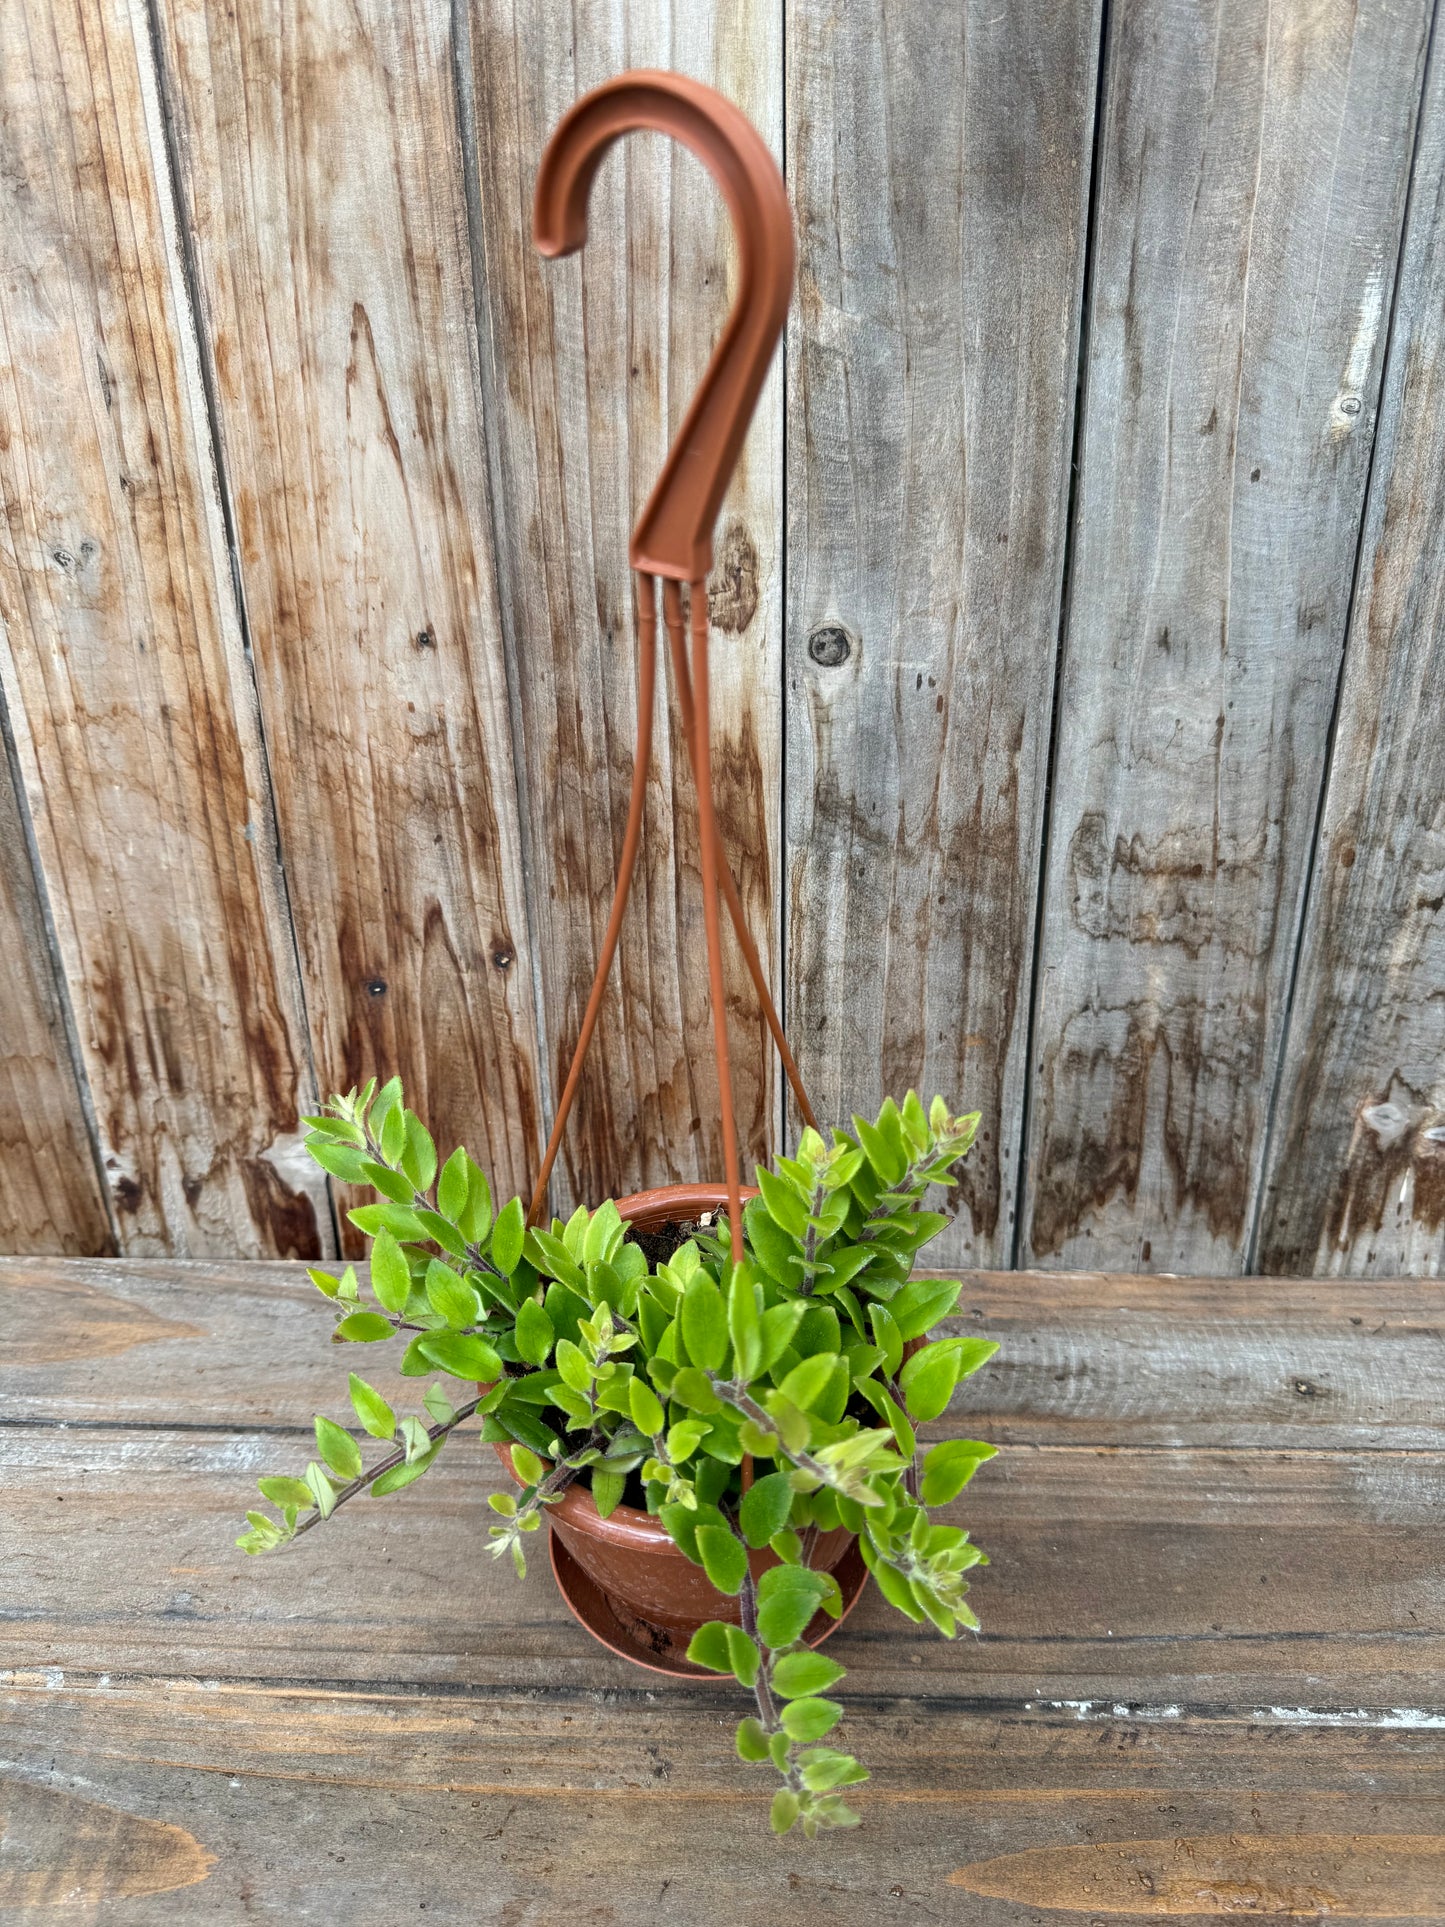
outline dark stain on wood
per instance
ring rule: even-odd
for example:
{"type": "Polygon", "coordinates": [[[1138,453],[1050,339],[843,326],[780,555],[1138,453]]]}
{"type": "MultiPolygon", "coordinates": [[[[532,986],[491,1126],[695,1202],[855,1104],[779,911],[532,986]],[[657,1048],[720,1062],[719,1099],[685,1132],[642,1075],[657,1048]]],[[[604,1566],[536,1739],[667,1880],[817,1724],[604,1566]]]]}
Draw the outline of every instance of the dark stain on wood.
{"type": "Polygon", "coordinates": [[[756,612],[759,598],[759,560],[756,547],[744,523],[738,517],[729,517],[715,542],[715,563],[708,580],[710,627],[726,635],[740,635],[748,629],[756,612]]]}

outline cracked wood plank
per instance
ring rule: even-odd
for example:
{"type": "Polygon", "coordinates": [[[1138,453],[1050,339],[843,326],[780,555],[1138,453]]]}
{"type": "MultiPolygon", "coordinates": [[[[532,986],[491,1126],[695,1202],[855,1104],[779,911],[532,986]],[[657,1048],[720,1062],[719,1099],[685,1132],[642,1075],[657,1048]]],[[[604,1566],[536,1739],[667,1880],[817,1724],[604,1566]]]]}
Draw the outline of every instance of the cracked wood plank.
{"type": "Polygon", "coordinates": [[[821,1119],[839,1122],[913,1086],[984,1114],[976,1147],[961,1172],[959,1220],[936,1249],[940,1264],[1010,1263],[1021,1139],[1030,979],[1064,545],[1100,14],[1095,1],[947,9],[832,8],[810,2],[789,11],[789,171],[800,237],[799,297],[790,342],[787,866],[790,1028],[821,1119]]]}
{"type": "Polygon", "coordinates": [[[0,758],[0,1241],[11,1254],[96,1255],[112,1251],[113,1243],[61,1007],[64,990],[56,984],[17,797],[8,768],[0,758]]]}
{"type": "MultiPolygon", "coordinates": [[[[0,671],[76,1024],[121,1249],[135,1253],[317,1254],[331,1241],[324,1187],[297,1157],[299,1113],[314,1102],[252,682],[239,631],[144,14],[121,1],[40,0],[12,8],[0,52],[4,196],[0,274],[0,671]]],[[[37,1234],[33,1223],[0,1226],[5,1243],[37,1234]]],[[[56,1237],[74,1236],[57,1196],[56,1237]]]]}
{"type": "Polygon", "coordinates": [[[1039,983],[1022,1263],[1207,1272],[1244,1269],[1352,579],[1431,6],[1356,7],[1351,0],[1272,10],[1237,0],[1116,8],[1108,58],[1071,606],[1064,656],[1039,983]]]}
{"type": "Polygon", "coordinates": [[[176,0],[159,8],[185,212],[191,228],[219,419],[318,1077],[325,1092],[396,1071],[445,1152],[465,1139],[504,1198],[527,1187],[539,1126],[533,991],[476,349],[463,153],[453,80],[454,22],[445,0],[399,8],[321,0],[297,13],[275,0],[238,9],[210,0],[176,0]]]}
{"type": "Polygon", "coordinates": [[[1445,244],[1445,51],[1437,40],[1426,99],[1334,746],[1281,1088],[1257,1260],[1262,1271],[1439,1275],[1445,1264],[1445,740],[1440,724],[1445,678],[1445,244]]]}
{"type": "MultiPolygon", "coordinates": [[[[631,136],[605,160],[591,193],[589,241],[580,257],[543,263],[531,243],[531,198],[538,157],[561,112],[581,93],[627,67],[677,69],[720,89],[780,151],[782,96],[781,8],[775,0],[531,8],[472,0],[466,82],[474,105],[490,455],[500,511],[499,561],[524,763],[528,869],[553,1097],[565,1080],[606,924],[631,785],[637,667],[627,541],[725,318],[732,270],[727,215],[717,190],[692,155],[660,136],[631,136]]],[[[695,805],[674,703],[660,695],[639,865],[616,961],[552,1188],[555,1210],[671,1180],[721,1178],[722,1167],[701,906],[695,805]]],[[[719,520],[712,588],[713,769],[720,828],[762,958],[776,969],[780,793],[781,379],[772,371],[719,520]]],[[[776,1130],[775,1076],[766,1034],[739,952],[723,937],[736,1107],[745,1163],[762,1157],[776,1130]]]]}

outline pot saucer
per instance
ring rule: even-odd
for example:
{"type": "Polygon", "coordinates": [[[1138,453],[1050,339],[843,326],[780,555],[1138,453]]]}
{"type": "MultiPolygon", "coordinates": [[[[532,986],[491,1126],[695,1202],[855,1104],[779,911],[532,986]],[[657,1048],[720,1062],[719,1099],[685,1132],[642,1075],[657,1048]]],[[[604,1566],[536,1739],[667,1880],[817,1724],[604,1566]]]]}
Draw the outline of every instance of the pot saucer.
{"type": "MultiPolygon", "coordinates": [[[[717,1683],[732,1682],[731,1677],[701,1667],[686,1659],[686,1641],[667,1629],[634,1617],[602,1591],[563,1544],[557,1532],[549,1531],[551,1565],[560,1593],[575,1617],[592,1636],[619,1657],[646,1669],[679,1678],[717,1683]]],[[[834,1570],[842,1595],[842,1615],[836,1621],[820,1610],[803,1635],[808,1645],[817,1646],[841,1626],[863,1591],[869,1575],[855,1541],[847,1550],[834,1570]]]]}

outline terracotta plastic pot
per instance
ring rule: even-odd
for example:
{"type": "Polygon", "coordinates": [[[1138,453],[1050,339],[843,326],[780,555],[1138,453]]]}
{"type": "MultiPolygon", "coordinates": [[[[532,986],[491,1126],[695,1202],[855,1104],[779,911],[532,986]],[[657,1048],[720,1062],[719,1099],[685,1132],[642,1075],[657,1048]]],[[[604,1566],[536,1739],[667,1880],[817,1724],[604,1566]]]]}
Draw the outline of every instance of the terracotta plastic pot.
{"type": "MultiPolygon", "coordinates": [[[[621,1504],[605,1519],[599,1516],[589,1489],[575,1484],[547,1512],[549,1523],[577,1564],[623,1614],[678,1635],[689,1635],[708,1619],[739,1621],[739,1600],[720,1593],[669,1537],[661,1523],[644,1510],[621,1504]]],[[[664,1187],[617,1200],[620,1215],[640,1230],[653,1230],[726,1208],[727,1191],[721,1184],[664,1187]]],[[[810,1563],[818,1570],[834,1571],[854,1541],[854,1535],[841,1528],[819,1535],[810,1563]]],[[[767,1548],[749,1553],[755,1577],[779,1561],[767,1548]]],[[[499,1442],[495,1448],[508,1470],[512,1471],[509,1447],[499,1442]]],[[[743,1197],[757,1195],[749,1187],[743,1197]]]]}

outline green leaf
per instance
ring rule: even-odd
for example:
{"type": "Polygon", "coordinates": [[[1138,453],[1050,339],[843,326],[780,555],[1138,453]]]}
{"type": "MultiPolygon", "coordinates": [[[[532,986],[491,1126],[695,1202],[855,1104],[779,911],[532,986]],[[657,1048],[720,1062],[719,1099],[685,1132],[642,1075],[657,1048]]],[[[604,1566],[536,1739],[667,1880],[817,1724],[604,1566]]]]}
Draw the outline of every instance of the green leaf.
{"type": "Polygon", "coordinates": [[[319,1452],[325,1463],[346,1481],[360,1476],[363,1466],[360,1451],[354,1439],[338,1425],[319,1414],[315,1421],[315,1433],[319,1452]]]}
{"type": "Polygon", "coordinates": [[[797,1793],[784,1786],[775,1793],[770,1810],[770,1827],[775,1835],[785,1835],[798,1819],[800,1803],[797,1793]]]}
{"type": "Polygon", "coordinates": [[[695,1536],[698,1552],[708,1578],[719,1591],[734,1597],[740,1590],[747,1571],[747,1551],[726,1527],[698,1525],[695,1536]]]}
{"type": "Polygon", "coordinates": [[[377,1300],[388,1311],[399,1314],[404,1311],[411,1291],[410,1273],[406,1259],[397,1240],[389,1230],[381,1229],[376,1235],[371,1254],[370,1276],[371,1288],[377,1300]]]}
{"type": "Polygon", "coordinates": [[[363,1153],[355,1148],[319,1138],[310,1138],[306,1147],[313,1161],[329,1174],[344,1182],[366,1183],[367,1161],[363,1153]]]}
{"type": "Polygon", "coordinates": [[[383,1496],[391,1492],[402,1489],[421,1477],[434,1461],[443,1441],[438,1440],[429,1451],[412,1460],[393,1467],[379,1477],[371,1487],[372,1496],[383,1496]]]}
{"type": "Polygon", "coordinates": [[[563,1381],[574,1390],[586,1394],[592,1385],[592,1370],[585,1355],[578,1345],[567,1339],[557,1341],[555,1363],[563,1381]]]}
{"type": "Polygon", "coordinates": [[[345,1120],[327,1115],[303,1115],[300,1121],[312,1130],[342,1142],[364,1148],[366,1139],[363,1131],[357,1126],[345,1120]]]}
{"type": "Polygon", "coordinates": [[[979,1441],[952,1439],[936,1444],[925,1456],[920,1493],[924,1506],[933,1507],[948,1504],[969,1481],[982,1463],[996,1455],[997,1447],[979,1441]]]}
{"type": "Polygon", "coordinates": [[[693,1365],[703,1371],[720,1371],[725,1363],[729,1342],[727,1313],[721,1292],[710,1276],[700,1270],[691,1279],[683,1295],[680,1313],[681,1331],[688,1355],[693,1365]]]}
{"type": "Polygon", "coordinates": [[[739,1626],[727,1624],[726,1634],[733,1674],[745,1688],[752,1690],[761,1669],[761,1654],[755,1641],[739,1626]]]}
{"type": "Polygon", "coordinates": [[[319,1269],[309,1268],[308,1275],[313,1284],[329,1299],[336,1299],[340,1289],[340,1281],[331,1274],[319,1269]]]}
{"type": "Polygon", "coordinates": [[[536,1227],[527,1236],[526,1254],[542,1276],[552,1277],[582,1296],[586,1297],[586,1280],[584,1274],[568,1250],[564,1242],[547,1231],[536,1227]]]}
{"type": "Polygon", "coordinates": [[[314,1461],[308,1464],[304,1481],[322,1518],[327,1519],[335,1508],[335,1486],[320,1464],[314,1461]]]}
{"type": "Polygon", "coordinates": [[[889,1378],[896,1376],[902,1361],[903,1337],[889,1308],[879,1303],[871,1303],[868,1308],[868,1316],[877,1345],[883,1354],[883,1368],[889,1378]]]}
{"type": "Polygon", "coordinates": [[[607,1470],[601,1465],[594,1465],[591,1472],[591,1490],[598,1514],[603,1519],[608,1518],[621,1502],[626,1487],[626,1477],[624,1473],[607,1470]]]}
{"type": "Polygon", "coordinates": [[[716,1672],[732,1672],[732,1660],[727,1635],[728,1627],[721,1621],[710,1621],[701,1625],[693,1636],[687,1649],[686,1657],[694,1663],[716,1672]]]}
{"type": "Polygon", "coordinates": [[[513,1469],[524,1485],[537,1485],[547,1474],[547,1465],[525,1445],[514,1444],[510,1453],[513,1469]]]}
{"type": "Polygon", "coordinates": [[[806,1231],[808,1214],[806,1204],[789,1182],[766,1168],[759,1168],[756,1173],[763,1202],[769,1215],[782,1230],[800,1240],[806,1231]]]}
{"type": "Polygon", "coordinates": [[[899,1381],[910,1415],[921,1421],[933,1420],[943,1412],[960,1378],[975,1370],[998,1350],[997,1342],[974,1339],[945,1339],[926,1346],[907,1361],[900,1372],[899,1381]]]}
{"type": "Polygon", "coordinates": [[[502,1362],[496,1351],[487,1343],[474,1335],[444,1332],[420,1334],[415,1343],[422,1356],[438,1368],[457,1378],[479,1382],[490,1382],[501,1376],[502,1362]]]}
{"type": "Polygon", "coordinates": [[[338,1341],[370,1343],[387,1339],[395,1335],[395,1328],[388,1319],[379,1313],[371,1312],[356,1312],[341,1320],[334,1329],[332,1337],[338,1341]]]}
{"type": "Polygon", "coordinates": [[[901,1337],[906,1340],[919,1337],[954,1309],[962,1290],[962,1281],[919,1279],[909,1282],[890,1302],[889,1308],[901,1337]]]}
{"type": "Polygon", "coordinates": [[[754,1480],[749,1490],[743,1494],[739,1511],[739,1523],[749,1546],[762,1548],[787,1525],[793,1497],[789,1474],[783,1470],[754,1480]]]}
{"type": "Polygon", "coordinates": [[[790,1700],[822,1693],[844,1675],[845,1669],[820,1653],[809,1649],[783,1655],[774,1662],[770,1675],[770,1684],[779,1696],[790,1700]]]}
{"type": "Polygon", "coordinates": [[[375,1237],[383,1227],[392,1232],[396,1237],[410,1241],[424,1241],[429,1234],[417,1211],[387,1202],[361,1207],[348,1213],[349,1220],[369,1237],[375,1237]]]}
{"type": "Polygon", "coordinates": [[[423,1234],[436,1242],[453,1257],[462,1258],[466,1256],[466,1243],[458,1229],[438,1213],[427,1208],[418,1208],[414,1214],[423,1234]]]}
{"type": "Polygon", "coordinates": [[[629,1404],[633,1421],[644,1435],[652,1437],[663,1431],[666,1422],[664,1409],[649,1385],[635,1375],[629,1383],[629,1404]]]}
{"type": "Polygon", "coordinates": [[[447,1323],[452,1330],[459,1330],[479,1322],[482,1316],[482,1305],[477,1292],[450,1267],[436,1259],[428,1264],[425,1276],[425,1292],[430,1305],[447,1323]]]}
{"type": "Polygon", "coordinates": [[[405,1115],[406,1142],[400,1160],[403,1171],[412,1179],[418,1191],[427,1192],[436,1173],[437,1156],[434,1142],[425,1127],[413,1112],[407,1111],[405,1115]]]}
{"type": "Polygon", "coordinates": [[[490,1249],[492,1260],[503,1273],[510,1277],[517,1269],[522,1259],[526,1238],[526,1228],[523,1208],[520,1198],[512,1198],[498,1215],[492,1233],[490,1249]]]}
{"type": "Polygon", "coordinates": [[[799,1639],[830,1591],[836,1590],[836,1582],[829,1576],[801,1566],[779,1565],[764,1573],[758,1583],[758,1603],[757,1626],[759,1636],[772,1651],[789,1646],[799,1639]]]}
{"type": "Polygon", "coordinates": [[[733,1347],[736,1375],[745,1382],[751,1380],[759,1371],[762,1354],[762,1340],[752,1267],[744,1261],[734,1268],[728,1302],[728,1325],[733,1347]]]}
{"type": "Polygon", "coordinates": [[[442,1167],[437,1190],[437,1204],[439,1212],[455,1224],[465,1210],[468,1194],[468,1158],[464,1148],[457,1147],[442,1167]]]}
{"type": "Polygon", "coordinates": [[[580,1256],[584,1264],[610,1261],[622,1235],[622,1221],[614,1201],[606,1200],[590,1218],[583,1234],[580,1256]]]}
{"type": "Polygon", "coordinates": [[[799,1240],[778,1225],[759,1199],[755,1199],[748,1205],[746,1227],[749,1245],[762,1269],[781,1285],[791,1289],[797,1289],[803,1274],[803,1256],[799,1240]]]}
{"type": "MultiPolygon", "coordinates": [[[[400,1101],[401,1094],[399,1088],[395,1096],[387,1107],[380,1129],[379,1141],[383,1157],[390,1164],[396,1164],[406,1147],[406,1113],[400,1101]]],[[[373,1132],[377,1129],[373,1110],[373,1132]]],[[[381,1098],[374,1109],[381,1109],[381,1098]]]]}
{"type": "Polygon", "coordinates": [[[787,1374],[778,1389],[783,1397],[803,1411],[812,1410],[828,1388],[840,1356],[834,1352],[823,1352],[804,1359],[787,1374]]]}
{"type": "Polygon", "coordinates": [[[363,1180],[392,1202],[411,1207],[414,1197],[414,1188],[405,1176],[382,1164],[367,1160],[362,1165],[363,1180]]]}
{"type": "Polygon", "coordinates": [[[263,1496],[277,1506],[294,1506],[309,1509],[315,1505],[315,1498],[311,1488],[302,1480],[285,1476],[269,1476],[258,1479],[258,1486],[263,1496]]]}
{"type": "MultiPolygon", "coordinates": [[[[902,1574],[879,1557],[870,1558],[865,1550],[865,1563],[869,1564],[874,1578],[886,1600],[907,1617],[915,1622],[921,1622],[925,1616],[915,1599],[908,1581],[902,1574]]],[[[860,1539],[860,1546],[867,1547],[867,1539],[860,1539]]]]}
{"type": "Polygon", "coordinates": [[[469,1157],[467,1163],[468,1188],[466,1204],[458,1219],[458,1225],[465,1239],[474,1244],[482,1245],[493,1222],[493,1203],[487,1177],[469,1157]]]}
{"type": "Polygon", "coordinates": [[[370,1435],[382,1439],[390,1439],[394,1436],[396,1423],[392,1408],[378,1392],[353,1372],[349,1377],[350,1396],[353,1407],[361,1424],[370,1435]]]}
{"type": "Polygon", "coordinates": [[[551,1320],[542,1306],[533,1299],[525,1298],[519,1308],[515,1328],[516,1343],[524,1361],[535,1366],[543,1366],[550,1355],[555,1335],[551,1320]]]}
{"type": "Polygon", "coordinates": [[[749,1717],[741,1721],[736,1732],[736,1749],[740,1759],[749,1763],[765,1763],[769,1757],[767,1734],[756,1717],[749,1717]]]}
{"type": "Polygon", "coordinates": [[[832,1730],[841,1718],[844,1709],[838,1702],[822,1698],[805,1698],[792,1701],[781,1710],[780,1719],[783,1728],[795,1743],[806,1743],[819,1739],[832,1730]]]}
{"type": "Polygon", "coordinates": [[[413,1337],[409,1343],[398,1367],[399,1374],[403,1377],[412,1378],[428,1376],[434,1368],[430,1359],[421,1349],[421,1340],[433,1335],[429,1332],[422,1332],[413,1337]]]}
{"type": "Polygon", "coordinates": [[[449,1424],[456,1418],[456,1411],[440,1385],[434,1383],[423,1392],[423,1405],[437,1424],[449,1424]]]}
{"type": "Polygon", "coordinates": [[[690,1409],[705,1414],[715,1413],[721,1409],[720,1402],[702,1371],[693,1366],[679,1368],[675,1375],[670,1390],[670,1396],[690,1409]]]}
{"type": "Polygon", "coordinates": [[[675,1465],[681,1465],[691,1456],[710,1430],[706,1420],[684,1419],[675,1422],[668,1427],[666,1439],[666,1454],[669,1462],[675,1465]]]}
{"type": "Polygon", "coordinates": [[[762,1348],[759,1371],[769,1371],[792,1342],[807,1308],[806,1301],[793,1297],[765,1310],[760,1321],[762,1348]]]}

